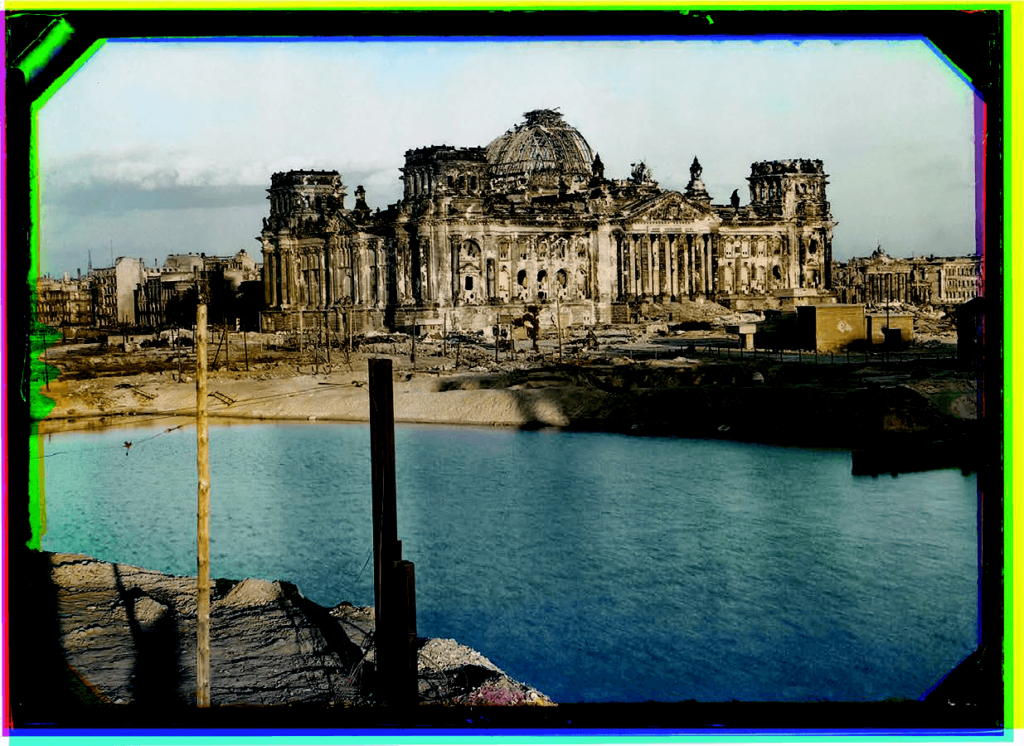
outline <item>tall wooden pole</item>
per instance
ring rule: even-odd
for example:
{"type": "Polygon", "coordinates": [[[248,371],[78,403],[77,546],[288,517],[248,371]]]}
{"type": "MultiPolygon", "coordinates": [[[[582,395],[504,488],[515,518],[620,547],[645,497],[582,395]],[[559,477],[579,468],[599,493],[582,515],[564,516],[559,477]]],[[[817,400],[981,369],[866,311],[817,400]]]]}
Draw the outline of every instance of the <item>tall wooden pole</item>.
{"type": "Polygon", "coordinates": [[[209,501],[210,482],[209,469],[209,444],[207,400],[207,307],[203,298],[197,308],[196,335],[197,459],[198,473],[197,528],[197,562],[198,570],[197,595],[197,707],[210,707],[210,608],[209,501]]]}
{"type": "Polygon", "coordinates": [[[414,573],[413,563],[402,560],[402,550],[397,531],[397,517],[392,360],[384,358],[369,360],[369,378],[374,568],[377,701],[393,706],[408,706],[418,701],[414,573]]]}
{"type": "Polygon", "coordinates": [[[392,374],[392,360],[385,358],[369,360],[370,429],[371,433],[371,466],[373,513],[375,614],[378,625],[382,617],[382,581],[386,584],[386,571],[391,568],[391,563],[401,558],[394,555],[394,545],[397,541],[397,522],[394,435],[394,420],[392,374]]]}

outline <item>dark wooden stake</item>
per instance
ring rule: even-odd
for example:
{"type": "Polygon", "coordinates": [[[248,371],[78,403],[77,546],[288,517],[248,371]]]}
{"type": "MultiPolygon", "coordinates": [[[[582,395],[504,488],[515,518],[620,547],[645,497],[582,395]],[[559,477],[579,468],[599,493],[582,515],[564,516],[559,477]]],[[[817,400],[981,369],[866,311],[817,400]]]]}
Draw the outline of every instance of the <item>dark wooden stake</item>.
{"type": "Polygon", "coordinates": [[[245,361],[246,371],[249,372],[249,361],[247,347],[247,341],[246,330],[243,329],[243,344],[245,356],[245,361]]]}
{"type": "Polygon", "coordinates": [[[401,543],[397,537],[393,385],[392,360],[369,359],[369,379],[374,562],[375,620],[377,697],[379,701],[394,706],[406,706],[417,703],[418,695],[417,689],[416,636],[413,563],[402,561],[401,543]]]}

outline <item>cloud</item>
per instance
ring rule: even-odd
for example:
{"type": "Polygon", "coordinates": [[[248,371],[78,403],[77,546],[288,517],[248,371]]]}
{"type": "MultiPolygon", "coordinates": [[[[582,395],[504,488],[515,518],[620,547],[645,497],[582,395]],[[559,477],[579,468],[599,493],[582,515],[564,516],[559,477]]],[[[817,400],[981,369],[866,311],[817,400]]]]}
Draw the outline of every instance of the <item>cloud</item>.
{"type": "Polygon", "coordinates": [[[84,214],[104,213],[111,216],[144,210],[214,209],[233,206],[248,207],[259,205],[265,197],[262,188],[242,185],[186,185],[177,183],[175,173],[157,172],[146,176],[136,182],[121,182],[97,180],[87,184],[55,189],[49,192],[44,207],[44,219],[47,210],[63,209],[73,213],[84,214]]]}

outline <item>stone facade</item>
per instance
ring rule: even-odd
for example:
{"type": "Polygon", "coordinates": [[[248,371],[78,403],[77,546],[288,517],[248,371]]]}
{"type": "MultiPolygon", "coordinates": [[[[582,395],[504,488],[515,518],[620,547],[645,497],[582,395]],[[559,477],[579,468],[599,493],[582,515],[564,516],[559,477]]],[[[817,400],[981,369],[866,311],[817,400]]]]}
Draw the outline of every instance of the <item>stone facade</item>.
{"type": "Polygon", "coordinates": [[[274,174],[268,194],[271,209],[259,238],[263,250],[265,310],[261,321],[264,331],[295,329],[323,322],[338,328],[344,319],[355,330],[397,328],[449,319],[449,328],[482,329],[493,327],[499,314],[521,314],[530,305],[558,304],[567,323],[590,324],[629,319],[636,303],[658,304],[666,314],[678,300],[710,299],[756,307],[777,305],[777,295],[797,289],[825,297],[831,285],[833,223],[826,197],[827,176],[819,160],[766,161],[753,164],[749,178],[750,203],[741,207],[737,190],[729,204],[713,204],[695,156],[685,192],[662,190],[644,163],[634,163],[628,179],[605,178],[603,162],[580,133],[553,110],[537,110],[485,147],[430,146],[405,152],[403,198],[385,211],[370,212],[362,187],[356,187],[354,207],[345,208],[346,188],[338,171],[293,171],[274,174]]]}
{"type": "Polygon", "coordinates": [[[36,321],[55,328],[92,326],[93,322],[93,299],[91,278],[79,275],[75,278],[71,278],[65,273],[62,278],[40,277],[37,281],[36,309],[37,307],[36,321]]]}
{"type": "Polygon", "coordinates": [[[942,306],[958,305],[982,295],[981,260],[978,256],[897,258],[889,256],[880,246],[867,258],[852,258],[848,263],[833,267],[835,289],[841,302],[874,305],[890,303],[942,306]]]}

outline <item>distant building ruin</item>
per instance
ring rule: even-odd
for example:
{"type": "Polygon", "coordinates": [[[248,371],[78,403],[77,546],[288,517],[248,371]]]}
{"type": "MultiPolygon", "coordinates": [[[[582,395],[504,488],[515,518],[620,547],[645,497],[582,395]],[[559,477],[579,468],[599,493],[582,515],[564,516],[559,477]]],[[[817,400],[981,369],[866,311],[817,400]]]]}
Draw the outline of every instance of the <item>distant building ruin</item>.
{"type": "Polygon", "coordinates": [[[840,303],[862,303],[875,306],[894,303],[917,306],[952,306],[961,304],[982,295],[981,256],[944,257],[924,256],[909,258],[890,257],[880,245],[868,258],[853,258],[847,263],[836,266],[833,273],[836,292],[840,303]]]}
{"type": "Polygon", "coordinates": [[[371,212],[362,186],[356,188],[354,206],[346,208],[347,189],[337,171],[292,171],[273,174],[268,195],[270,210],[259,237],[263,254],[264,304],[260,322],[264,331],[292,330],[324,322],[336,329],[349,322],[353,331],[406,328],[447,318],[456,329],[487,329],[495,324],[497,313],[522,313],[528,305],[559,305],[566,323],[592,324],[631,321],[639,304],[655,305],[666,317],[680,300],[710,299],[737,308],[778,306],[778,296],[799,290],[808,302],[831,291],[833,221],[826,195],[827,175],[820,160],[759,161],[750,167],[748,204],[741,206],[737,190],[728,204],[714,204],[703,183],[701,165],[695,156],[684,192],[661,190],[646,163],[634,163],[629,178],[607,179],[600,157],[558,111],[543,109],[524,113],[524,120],[484,147],[429,146],[405,152],[403,199],[383,211],[371,212]]]}

